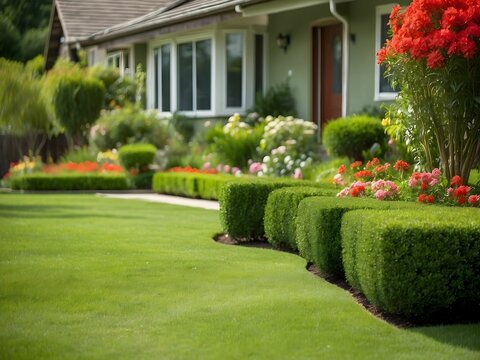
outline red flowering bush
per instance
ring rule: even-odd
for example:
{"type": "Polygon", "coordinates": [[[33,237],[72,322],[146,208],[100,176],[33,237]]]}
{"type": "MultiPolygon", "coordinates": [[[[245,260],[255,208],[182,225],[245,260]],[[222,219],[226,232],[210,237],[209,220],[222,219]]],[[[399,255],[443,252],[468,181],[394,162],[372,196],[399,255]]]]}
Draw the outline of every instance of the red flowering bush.
{"type": "Polygon", "coordinates": [[[175,172],[192,173],[196,173],[213,174],[217,174],[217,170],[215,169],[209,168],[199,169],[188,166],[184,167],[174,167],[167,170],[169,172],[175,172]]]}
{"type": "Polygon", "coordinates": [[[100,164],[97,162],[87,161],[78,163],[72,162],[61,163],[57,165],[56,164],[44,165],[42,169],[42,173],[56,174],[64,172],[85,173],[122,173],[123,171],[122,167],[118,165],[114,164],[106,163],[100,164]]]}
{"type": "Polygon", "coordinates": [[[480,80],[480,2],[476,0],[414,0],[404,11],[397,5],[390,15],[390,24],[393,36],[378,53],[378,62],[386,65],[386,73],[394,87],[400,89],[396,101],[387,112],[391,125],[387,131],[397,139],[408,144],[420,166],[429,171],[441,165],[448,180],[456,174],[466,179],[480,155],[480,90],[478,84],[480,80]]]}

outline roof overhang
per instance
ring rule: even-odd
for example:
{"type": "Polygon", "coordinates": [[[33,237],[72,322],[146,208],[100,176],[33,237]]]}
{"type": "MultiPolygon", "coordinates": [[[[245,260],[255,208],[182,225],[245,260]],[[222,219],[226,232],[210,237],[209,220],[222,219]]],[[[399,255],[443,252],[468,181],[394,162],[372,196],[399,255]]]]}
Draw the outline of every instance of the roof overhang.
{"type": "MultiPolygon", "coordinates": [[[[312,6],[323,4],[328,4],[331,0],[298,0],[294,1],[288,0],[273,0],[275,1],[264,2],[254,5],[237,6],[237,12],[241,12],[244,17],[256,16],[273,14],[282,12],[289,11],[312,6]]],[[[335,0],[335,4],[336,3],[350,2],[355,0],[335,0]]]]}

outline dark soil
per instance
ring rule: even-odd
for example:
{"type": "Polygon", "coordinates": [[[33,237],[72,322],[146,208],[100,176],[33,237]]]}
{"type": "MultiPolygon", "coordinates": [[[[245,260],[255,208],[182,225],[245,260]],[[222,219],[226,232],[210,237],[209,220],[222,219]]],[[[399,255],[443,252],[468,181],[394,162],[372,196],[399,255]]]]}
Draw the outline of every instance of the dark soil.
{"type": "MultiPolygon", "coordinates": [[[[350,286],[344,278],[329,274],[325,274],[320,271],[312,264],[308,263],[305,268],[313,275],[317,276],[332,284],[333,284],[349,292],[358,304],[378,318],[386,322],[399,328],[408,328],[422,326],[428,326],[454,324],[469,323],[476,323],[480,322],[480,304],[464,306],[457,306],[455,311],[445,311],[441,313],[433,314],[427,319],[405,319],[404,317],[388,314],[378,309],[367,300],[364,295],[350,286]]],[[[213,238],[216,242],[226,245],[232,245],[268,249],[297,254],[299,254],[289,249],[275,248],[264,239],[259,239],[252,241],[245,239],[238,239],[230,237],[229,234],[215,234],[213,238]]]]}

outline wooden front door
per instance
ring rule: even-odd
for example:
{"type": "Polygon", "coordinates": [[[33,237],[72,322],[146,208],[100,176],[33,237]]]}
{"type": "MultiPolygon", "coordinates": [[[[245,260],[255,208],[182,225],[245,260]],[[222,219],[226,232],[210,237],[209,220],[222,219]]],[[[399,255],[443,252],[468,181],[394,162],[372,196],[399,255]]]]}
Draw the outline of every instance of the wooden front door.
{"type": "Polygon", "coordinates": [[[323,128],[329,120],[340,117],[342,113],[342,48],[343,29],[341,24],[337,24],[327,26],[317,27],[313,28],[312,40],[313,38],[312,51],[313,57],[312,61],[313,67],[312,111],[314,121],[323,128]]]}

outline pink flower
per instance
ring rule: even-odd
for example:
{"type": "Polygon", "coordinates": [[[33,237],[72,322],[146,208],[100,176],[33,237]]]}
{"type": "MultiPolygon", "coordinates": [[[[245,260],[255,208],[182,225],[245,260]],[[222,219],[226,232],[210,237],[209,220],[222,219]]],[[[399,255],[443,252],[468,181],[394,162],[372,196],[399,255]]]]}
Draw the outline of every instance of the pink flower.
{"type": "Polygon", "coordinates": [[[233,167],[232,170],[232,174],[235,175],[240,174],[241,172],[241,170],[237,167],[233,167]]]}
{"type": "Polygon", "coordinates": [[[293,176],[296,179],[302,179],[303,177],[303,175],[301,169],[297,168],[298,169],[295,169],[293,176]]]}
{"type": "Polygon", "coordinates": [[[342,185],[344,184],[343,179],[341,174],[336,174],[333,179],[333,182],[338,185],[342,185]]]}
{"type": "Polygon", "coordinates": [[[478,206],[478,205],[480,201],[480,196],[478,195],[470,195],[468,198],[468,203],[472,205],[473,206],[478,206]]]}
{"type": "Polygon", "coordinates": [[[209,169],[211,165],[211,163],[209,162],[205,162],[207,163],[204,163],[202,168],[205,169],[209,169]]]}
{"type": "Polygon", "coordinates": [[[385,199],[385,197],[389,194],[386,191],[382,190],[378,190],[375,194],[375,198],[380,201],[385,199]]]}
{"type": "Polygon", "coordinates": [[[255,174],[262,170],[262,164],[258,162],[255,162],[250,164],[249,171],[251,174],[255,174]]]}
{"type": "Polygon", "coordinates": [[[339,197],[344,197],[348,196],[349,192],[349,188],[344,188],[343,190],[339,192],[336,196],[339,197]]]}
{"type": "Polygon", "coordinates": [[[432,170],[432,175],[433,177],[438,178],[441,174],[440,170],[437,168],[436,168],[432,170]]]}
{"type": "Polygon", "coordinates": [[[231,167],[229,165],[225,165],[223,169],[224,172],[226,173],[230,173],[231,167]]]}
{"type": "Polygon", "coordinates": [[[433,178],[429,183],[430,186],[434,186],[438,184],[438,180],[437,178],[433,178]]]}

